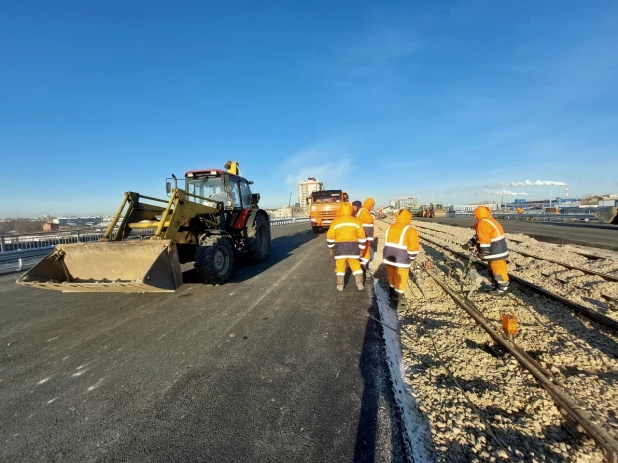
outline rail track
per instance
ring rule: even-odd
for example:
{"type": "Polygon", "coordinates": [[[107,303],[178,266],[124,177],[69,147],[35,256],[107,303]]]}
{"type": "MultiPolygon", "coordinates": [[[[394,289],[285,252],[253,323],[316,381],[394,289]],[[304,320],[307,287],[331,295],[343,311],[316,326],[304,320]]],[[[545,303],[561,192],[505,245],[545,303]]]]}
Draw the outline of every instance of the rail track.
{"type": "MultiPolygon", "coordinates": [[[[618,320],[605,315],[568,299],[544,288],[510,272],[509,273],[510,279],[523,286],[545,296],[555,300],[577,313],[582,315],[600,324],[605,327],[618,331],[618,320]]],[[[464,260],[470,260],[472,257],[435,241],[425,236],[421,232],[419,236],[421,240],[430,243],[443,249],[464,260]]],[[[487,266],[482,261],[473,259],[473,264],[480,266],[487,266]]]]}
{"type": "Polygon", "coordinates": [[[431,277],[452,299],[462,309],[486,331],[492,339],[507,351],[540,382],[542,386],[550,395],[558,406],[584,430],[603,450],[608,460],[614,463],[618,463],[618,441],[597,423],[596,418],[585,410],[585,405],[579,400],[569,394],[564,384],[546,368],[541,365],[523,349],[501,332],[493,327],[491,323],[472,302],[461,296],[440,277],[434,269],[424,269],[431,277]]]}
{"type": "MultiPolygon", "coordinates": [[[[561,266],[570,270],[575,270],[588,275],[597,276],[607,281],[618,282],[618,276],[604,272],[600,272],[592,269],[588,269],[583,267],[570,264],[563,261],[537,255],[516,249],[510,249],[509,251],[520,255],[526,257],[538,260],[542,260],[554,264],[561,266]]],[[[438,232],[448,236],[444,239],[450,239],[455,244],[459,244],[454,235],[449,235],[444,232],[438,232]]],[[[426,230],[417,230],[421,233],[426,233],[426,230]]],[[[431,231],[437,232],[436,230],[431,231]]]]}
{"type": "MultiPolygon", "coordinates": [[[[419,297],[412,299],[400,317],[403,335],[415,337],[410,343],[409,381],[413,388],[426,393],[434,403],[424,411],[438,422],[444,418],[447,426],[441,430],[450,436],[449,428],[466,428],[451,421],[452,413],[434,410],[446,401],[455,404],[455,416],[462,416],[461,410],[474,411],[479,417],[478,424],[486,433],[468,431],[471,444],[443,445],[437,447],[463,453],[459,458],[490,457],[528,461],[576,461],[578,452],[600,462],[600,457],[594,457],[579,433],[583,432],[595,441],[608,461],[618,462],[618,422],[614,405],[618,397],[618,321],[515,275],[513,279],[517,282],[508,298],[495,299],[483,293],[469,292],[464,279],[471,257],[424,234],[421,228],[422,258],[433,262],[433,267],[422,271],[431,278],[408,286],[419,297]],[[479,350],[485,351],[483,338],[469,323],[483,328],[483,332],[529,372],[531,376],[529,380],[514,372],[507,360],[502,367],[498,360],[485,356],[481,362],[479,350]],[[507,339],[500,327],[500,315],[514,312],[519,320],[520,332],[514,340],[507,339]],[[466,400],[458,402],[457,394],[442,391],[445,380],[431,384],[432,370],[447,371],[449,380],[466,400]],[[504,400],[487,398],[493,389],[504,391],[504,400]],[[485,446],[484,434],[492,442],[487,453],[484,446],[477,449],[479,437],[485,446]],[[554,407],[535,390],[540,385],[555,405],[554,407]],[[446,294],[456,309],[440,300],[439,292],[446,294]],[[460,309],[472,322],[466,322],[455,313],[460,309]],[[567,430],[573,437],[561,437],[557,429],[567,430]],[[542,437],[537,440],[528,433],[533,426],[538,427],[533,434],[542,437]],[[587,318],[574,317],[564,306],[587,318]],[[543,413],[539,423],[532,415],[543,413]],[[425,359],[415,358],[419,352],[425,354],[425,359]],[[438,389],[439,401],[431,398],[437,394],[433,389],[438,389]]],[[[445,440],[437,433],[434,438],[445,440]]]]}
{"type": "MultiPolygon", "coordinates": [[[[539,243],[524,236],[513,240],[507,235],[508,242],[516,241],[515,245],[510,244],[509,271],[513,280],[537,292],[560,301],[567,307],[612,329],[618,328],[618,261],[611,259],[585,257],[579,252],[549,244],[539,243]],[[524,247],[531,247],[537,251],[531,252],[524,247]],[[587,268],[586,264],[597,268],[587,268]],[[564,260],[572,260],[571,264],[564,260]]],[[[461,243],[466,241],[472,233],[461,229],[455,229],[449,234],[448,226],[431,224],[441,229],[428,228],[423,223],[416,226],[420,238],[446,249],[463,259],[470,257],[462,252],[461,243]]]]}

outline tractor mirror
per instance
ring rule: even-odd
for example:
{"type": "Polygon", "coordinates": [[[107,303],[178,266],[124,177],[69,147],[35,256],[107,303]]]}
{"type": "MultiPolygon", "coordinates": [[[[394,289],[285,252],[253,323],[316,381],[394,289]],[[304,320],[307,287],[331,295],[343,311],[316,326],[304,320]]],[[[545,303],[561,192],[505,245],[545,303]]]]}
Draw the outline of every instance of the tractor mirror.
{"type": "Polygon", "coordinates": [[[169,195],[170,194],[172,189],[171,186],[171,182],[167,181],[166,184],[166,193],[169,195]]]}
{"type": "Polygon", "coordinates": [[[254,181],[248,181],[249,186],[250,185],[254,184],[254,181]]]}

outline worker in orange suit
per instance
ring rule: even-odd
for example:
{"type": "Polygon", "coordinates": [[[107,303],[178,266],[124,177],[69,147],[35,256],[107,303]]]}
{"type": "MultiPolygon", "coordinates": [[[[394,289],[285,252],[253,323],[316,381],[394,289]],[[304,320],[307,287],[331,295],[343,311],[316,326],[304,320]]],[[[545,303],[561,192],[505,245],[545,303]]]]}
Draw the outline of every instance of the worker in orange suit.
{"type": "Polygon", "coordinates": [[[362,225],[358,219],[352,215],[353,213],[352,205],[348,202],[343,202],[337,215],[333,220],[326,234],[327,244],[332,253],[335,257],[336,277],[336,289],[343,292],[344,286],[344,279],[346,268],[346,262],[350,268],[354,277],[358,290],[364,289],[364,284],[363,273],[360,263],[360,250],[364,249],[366,245],[366,236],[362,225]]]}
{"type": "Polygon", "coordinates": [[[493,286],[488,289],[488,293],[497,296],[503,296],[507,294],[509,286],[508,266],[506,260],[509,254],[505,236],[502,226],[491,216],[491,212],[489,208],[485,206],[480,206],[475,209],[474,213],[477,223],[473,225],[476,231],[475,235],[469,242],[464,245],[464,249],[469,249],[475,247],[480,258],[484,261],[488,263],[488,270],[493,286]]]}
{"type": "Polygon", "coordinates": [[[386,231],[384,248],[383,253],[383,262],[386,266],[392,302],[398,307],[402,305],[411,265],[418,255],[420,248],[418,234],[411,224],[412,218],[410,211],[402,209],[397,212],[395,223],[389,226],[386,231]]]}
{"type": "Polygon", "coordinates": [[[372,198],[367,198],[361,207],[359,207],[356,215],[362,224],[367,238],[367,246],[361,255],[361,264],[367,271],[369,268],[369,263],[374,259],[374,250],[373,246],[374,242],[374,227],[375,213],[373,209],[376,201],[372,198]]]}

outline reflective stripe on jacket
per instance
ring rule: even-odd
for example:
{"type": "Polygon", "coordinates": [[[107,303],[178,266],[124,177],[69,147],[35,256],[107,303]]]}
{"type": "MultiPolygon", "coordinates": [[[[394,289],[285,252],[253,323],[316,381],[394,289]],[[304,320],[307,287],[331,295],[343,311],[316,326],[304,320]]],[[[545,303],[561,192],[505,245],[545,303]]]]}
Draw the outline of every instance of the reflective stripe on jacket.
{"type": "Polygon", "coordinates": [[[476,237],[479,248],[479,250],[483,250],[486,253],[480,257],[486,261],[493,261],[507,258],[509,254],[503,228],[496,220],[491,217],[485,217],[478,222],[476,227],[476,237]]]}
{"type": "Polygon", "coordinates": [[[363,207],[358,211],[357,216],[361,223],[363,227],[368,241],[372,242],[374,239],[374,217],[368,210],[363,207]]]}
{"type": "Polygon", "coordinates": [[[335,248],[335,259],[343,259],[347,258],[356,259],[360,259],[360,251],[364,249],[366,244],[366,235],[360,222],[357,218],[352,216],[352,206],[348,203],[343,203],[340,209],[340,215],[337,215],[331,224],[326,235],[328,248],[335,248]]]}
{"type": "Polygon", "coordinates": [[[397,267],[405,268],[409,268],[419,252],[420,247],[417,232],[409,225],[402,226],[396,223],[388,227],[385,237],[385,244],[383,252],[383,263],[397,267]]]}

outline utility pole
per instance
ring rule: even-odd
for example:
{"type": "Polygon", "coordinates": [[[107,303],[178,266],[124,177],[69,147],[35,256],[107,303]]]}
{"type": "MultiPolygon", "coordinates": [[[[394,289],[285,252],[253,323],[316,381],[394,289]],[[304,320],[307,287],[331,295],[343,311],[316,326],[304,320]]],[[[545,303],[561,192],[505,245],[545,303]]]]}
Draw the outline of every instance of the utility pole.
{"type": "Polygon", "coordinates": [[[288,203],[288,207],[292,206],[291,205],[291,198],[293,191],[291,191],[290,194],[288,203]]]}

